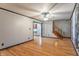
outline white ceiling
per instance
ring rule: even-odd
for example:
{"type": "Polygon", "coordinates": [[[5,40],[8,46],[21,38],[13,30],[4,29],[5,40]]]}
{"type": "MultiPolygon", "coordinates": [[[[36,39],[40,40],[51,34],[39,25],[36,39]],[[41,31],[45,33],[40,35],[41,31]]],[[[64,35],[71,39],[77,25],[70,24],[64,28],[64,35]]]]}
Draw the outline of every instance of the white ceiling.
{"type": "Polygon", "coordinates": [[[14,11],[28,16],[38,19],[43,20],[41,16],[41,13],[44,12],[50,12],[52,16],[51,17],[50,19],[53,20],[68,19],[70,19],[73,9],[75,4],[71,3],[12,3],[14,4],[10,3],[8,4],[0,4],[0,8],[1,7],[14,11]]]}

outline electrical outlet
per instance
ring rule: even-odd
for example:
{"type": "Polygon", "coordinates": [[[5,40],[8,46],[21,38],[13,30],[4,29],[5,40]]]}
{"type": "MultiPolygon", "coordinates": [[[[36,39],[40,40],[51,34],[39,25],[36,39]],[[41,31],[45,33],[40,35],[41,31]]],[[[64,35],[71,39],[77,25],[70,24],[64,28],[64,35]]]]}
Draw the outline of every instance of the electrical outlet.
{"type": "Polygon", "coordinates": [[[28,29],[31,30],[31,28],[28,29]]]}
{"type": "Polygon", "coordinates": [[[4,46],[4,43],[2,43],[1,46],[4,46]]]}
{"type": "Polygon", "coordinates": [[[27,38],[30,39],[30,37],[27,38]]]}

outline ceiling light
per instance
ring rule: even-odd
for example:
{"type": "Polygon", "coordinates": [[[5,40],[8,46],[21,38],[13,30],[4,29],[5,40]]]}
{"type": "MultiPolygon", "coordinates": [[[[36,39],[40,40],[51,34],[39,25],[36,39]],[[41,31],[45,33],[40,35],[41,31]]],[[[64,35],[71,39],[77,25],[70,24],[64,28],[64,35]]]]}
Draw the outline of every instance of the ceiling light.
{"type": "Polygon", "coordinates": [[[44,18],[44,21],[47,21],[48,19],[49,18],[44,18]]]}
{"type": "Polygon", "coordinates": [[[49,12],[44,12],[43,11],[42,16],[45,22],[46,21],[48,20],[50,16],[49,12]]]}
{"type": "Polygon", "coordinates": [[[42,15],[44,17],[48,17],[49,16],[49,12],[43,12],[42,15]]]}
{"type": "Polygon", "coordinates": [[[49,18],[50,14],[48,14],[47,13],[46,18],[49,18]]]}

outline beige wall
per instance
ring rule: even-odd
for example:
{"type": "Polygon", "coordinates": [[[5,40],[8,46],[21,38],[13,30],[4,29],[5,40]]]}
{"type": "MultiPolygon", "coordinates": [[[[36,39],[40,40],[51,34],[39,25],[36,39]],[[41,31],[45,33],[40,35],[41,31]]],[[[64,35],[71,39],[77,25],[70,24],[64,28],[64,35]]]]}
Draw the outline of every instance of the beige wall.
{"type": "Polygon", "coordinates": [[[32,19],[22,16],[16,14],[6,11],[0,9],[0,49],[8,47],[14,45],[24,42],[28,41],[33,39],[33,30],[32,32],[33,28],[33,19],[32,19]],[[4,46],[2,46],[2,43],[4,43],[4,46]]]}

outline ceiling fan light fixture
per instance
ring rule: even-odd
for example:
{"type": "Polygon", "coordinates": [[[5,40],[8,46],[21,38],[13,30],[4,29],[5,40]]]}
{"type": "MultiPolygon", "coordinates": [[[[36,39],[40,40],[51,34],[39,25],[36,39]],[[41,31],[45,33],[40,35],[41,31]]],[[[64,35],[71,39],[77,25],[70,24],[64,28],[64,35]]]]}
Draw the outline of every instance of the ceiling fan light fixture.
{"type": "Polygon", "coordinates": [[[44,17],[48,17],[49,16],[49,12],[43,12],[42,15],[44,17]]]}
{"type": "Polygon", "coordinates": [[[48,14],[47,13],[46,18],[49,18],[50,16],[50,14],[48,14]]]}
{"type": "Polygon", "coordinates": [[[47,21],[50,15],[49,12],[43,12],[42,14],[44,21],[47,21]]]}
{"type": "Polygon", "coordinates": [[[49,18],[44,18],[44,21],[47,21],[48,19],[49,18]]]}

